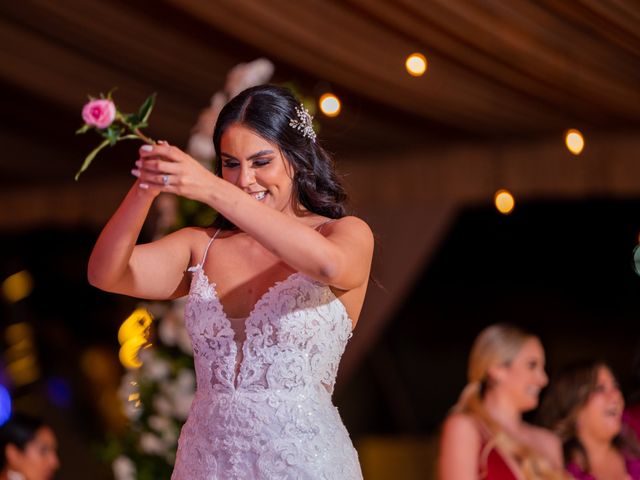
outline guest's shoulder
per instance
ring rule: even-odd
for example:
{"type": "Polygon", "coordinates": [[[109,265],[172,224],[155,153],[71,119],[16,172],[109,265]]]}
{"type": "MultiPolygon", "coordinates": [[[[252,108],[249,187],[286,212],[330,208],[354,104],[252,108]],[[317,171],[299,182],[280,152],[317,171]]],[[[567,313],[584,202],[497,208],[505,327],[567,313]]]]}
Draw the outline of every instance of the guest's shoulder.
{"type": "Polygon", "coordinates": [[[463,412],[454,412],[447,416],[442,427],[443,436],[466,437],[480,438],[479,428],[477,419],[471,414],[463,412]]]}
{"type": "Polygon", "coordinates": [[[479,448],[482,441],[477,419],[468,413],[456,412],[447,416],[442,426],[442,432],[441,439],[442,445],[463,445],[467,448],[474,448],[473,445],[479,448]]]}
{"type": "Polygon", "coordinates": [[[546,456],[552,463],[555,468],[561,468],[563,462],[562,457],[562,443],[559,437],[551,431],[545,428],[529,424],[527,425],[530,442],[535,449],[546,456]]]}
{"type": "Polygon", "coordinates": [[[528,424],[529,433],[531,437],[542,442],[556,446],[561,446],[561,442],[559,437],[554,433],[550,430],[539,426],[528,424]]]}

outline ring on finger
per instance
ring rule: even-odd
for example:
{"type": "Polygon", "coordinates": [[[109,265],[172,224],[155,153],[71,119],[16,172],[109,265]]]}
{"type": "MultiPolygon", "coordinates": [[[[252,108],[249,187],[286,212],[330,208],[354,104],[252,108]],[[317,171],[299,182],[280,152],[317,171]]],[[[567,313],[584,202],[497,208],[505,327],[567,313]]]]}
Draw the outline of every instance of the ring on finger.
{"type": "Polygon", "coordinates": [[[163,174],[161,178],[162,179],[162,183],[164,186],[168,186],[169,184],[169,175],[167,174],[163,174]]]}

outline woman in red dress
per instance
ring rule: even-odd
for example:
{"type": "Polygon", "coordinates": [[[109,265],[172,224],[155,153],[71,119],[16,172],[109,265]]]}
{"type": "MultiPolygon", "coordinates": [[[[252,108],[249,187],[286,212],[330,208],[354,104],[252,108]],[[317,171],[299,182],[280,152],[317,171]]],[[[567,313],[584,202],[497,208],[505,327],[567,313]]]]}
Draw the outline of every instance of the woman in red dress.
{"type": "Polygon", "coordinates": [[[537,408],[540,390],[549,382],[544,369],[545,363],[544,350],[538,338],[510,325],[498,324],[484,329],[475,340],[470,354],[468,372],[468,383],[444,424],[440,443],[439,480],[529,480],[564,479],[560,441],[552,432],[525,422],[522,418],[522,413],[537,408]]]}

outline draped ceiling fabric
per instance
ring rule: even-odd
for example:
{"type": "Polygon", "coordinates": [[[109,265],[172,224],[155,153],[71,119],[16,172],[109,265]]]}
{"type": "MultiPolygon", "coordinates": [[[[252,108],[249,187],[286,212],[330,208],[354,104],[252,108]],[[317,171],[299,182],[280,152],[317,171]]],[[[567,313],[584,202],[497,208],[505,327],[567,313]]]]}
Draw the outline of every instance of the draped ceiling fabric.
{"type": "Polygon", "coordinates": [[[172,4],[184,9],[218,29],[262,49],[333,83],[361,93],[372,100],[422,117],[483,134],[528,134],[566,128],[567,120],[579,120],[589,125],[602,126],[639,121],[640,105],[638,57],[640,53],[640,5],[636,2],[589,0],[577,2],[512,0],[478,1],[425,0],[277,1],[227,0],[212,2],[193,0],[169,0],[172,4]],[[427,76],[417,80],[403,73],[402,59],[415,50],[425,51],[431,67],[427,76]]]}
{"type": "Polygon", "coordinates": [[[346,171],[358,208],[375,228],[380,240],[375,261],[379,279],[388,287],[386,296],[373,289],[345,360],[344,371],[352,371],[437,244],[459,205],[488,198],[501,181],[510,185],[523,195],[583,196],[593,194],[636,195],[640,190],[637,134],[640,124],[640,3],[634,0],[288,0],[171,0],[139,2],[120,0],[26,0],[0,3],[0,97],[3,107],[0,128],[3,157],[0,161],[0,224],[7,228],[27,228],[44,221],[68,225],[83,222],[102,224],[130,183],[130,155],[106,152],[77,184],[70,180],[94,140],[72,136],[79,123],[79,111],[88,93],[105,92],[116,85],[118,103],[133,110],[152,90],[159,93],[148,134],[184,146],[198,114],[235,64],[263,56],[275,62],[277,82],[292,80],[304,94],[316,96],[330,88],[343,99],[343,113],[335,119],[319,118],[322,140],[337,156],[341,170],[346,171]],[[587,132],[587,149],[579,159],[570,158],[559,142],[563,131],[571,126],[587,132]],[[423,51],[430,65],[426,75],[415,79],[404,72],[404,58],[413,51],[423,51]]]}

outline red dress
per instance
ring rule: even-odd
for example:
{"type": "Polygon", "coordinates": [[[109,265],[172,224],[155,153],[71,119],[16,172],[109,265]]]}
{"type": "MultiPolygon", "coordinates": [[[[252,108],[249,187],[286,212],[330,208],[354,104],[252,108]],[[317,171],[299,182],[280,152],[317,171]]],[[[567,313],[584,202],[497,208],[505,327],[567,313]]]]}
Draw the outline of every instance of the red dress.
{"type": "Polygon", "coordinates": [[[489,431],[484,426],[479,426],[481,437],[481,446],[479,454],[480,459],[479,466],[479,479],[484,480],[517,480],[517,478],[499,451],[494,447],[487,447],[491,437],[489,431]],[[486,448],[490,448],[488,452],[485,451],[486,448]]]}

